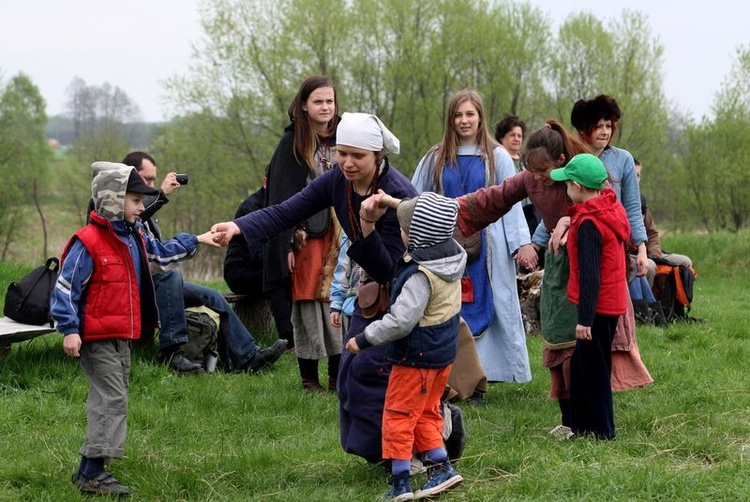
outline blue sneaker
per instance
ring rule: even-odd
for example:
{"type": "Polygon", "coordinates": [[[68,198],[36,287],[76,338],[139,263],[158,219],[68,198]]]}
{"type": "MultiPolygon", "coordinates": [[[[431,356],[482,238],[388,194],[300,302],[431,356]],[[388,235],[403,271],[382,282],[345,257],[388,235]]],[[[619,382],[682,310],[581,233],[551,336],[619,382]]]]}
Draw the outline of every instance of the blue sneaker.
{"type": "Polygon", "coordinates": [[[384,495],[383,500],[398,502],[410,500],[413,500],[415,497],[410,484],[409,472],[407,470],[406,472],[391,476],[389,480],[391,487],[388,492],[384,495]]]}
{"type": "Polygon", "coordinates": [[[452,466],[448,460],[431,468],[432,472],[430,477],[420,488],[415,494],[414,499],[418,499],[422,498],[431,497],[456,486],[463,481],[462,477],[452,466]]]}

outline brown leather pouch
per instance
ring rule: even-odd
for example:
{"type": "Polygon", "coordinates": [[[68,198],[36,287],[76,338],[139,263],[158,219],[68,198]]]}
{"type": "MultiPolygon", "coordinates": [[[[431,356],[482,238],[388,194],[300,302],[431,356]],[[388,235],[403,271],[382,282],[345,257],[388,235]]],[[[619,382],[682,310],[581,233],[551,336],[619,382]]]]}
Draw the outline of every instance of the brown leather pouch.
{"type": "Polygon", "coordinates": [[[380,284],[375,281],[370,281],[360,284],[357,291],[358,301],[364,317],[367,319],[374,317],[381,313],[385,313],[388,309],[389,305],[389,284],[380,284]]]}

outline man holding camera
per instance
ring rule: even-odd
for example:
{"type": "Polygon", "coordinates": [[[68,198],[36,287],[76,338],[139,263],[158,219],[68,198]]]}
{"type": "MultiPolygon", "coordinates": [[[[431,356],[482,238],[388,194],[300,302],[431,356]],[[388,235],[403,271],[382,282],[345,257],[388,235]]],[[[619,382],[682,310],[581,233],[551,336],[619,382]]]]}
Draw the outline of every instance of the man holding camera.
{"type": "MultiPolygon", "coordinates": [[[[186,303],[190,306],[203,305],[219,313],[228,353],[234,368],[255,372],[262,370],[276,362],[284,352],[287,344],[285,340],[279,340],[271,348],[262,349],[257,346],[255,340],[236,315],[221,293],[210,288],[185,281],[179,269],[171,269],[153,276],[160,322],[158,362],[168,364],[171,370],[181,374],[202,372],[202,366],[187,359],[181,350],[181,346],[188,340],[185,312],[186,303]]],[[[169,202],[168,195],[188,181],[187,176],[169,172],[160,186],[159,195],[144,201],[145,209],[141,214],[141,219],[147,231],[160,240],[161,234],[154,214],[164,205],[169,202]]],[[[122,160],[124,164],[135,167],[147,185],[154,187],[157,179],[156,163],[152,156],[144,152],[131,152],[122,160]]]]}

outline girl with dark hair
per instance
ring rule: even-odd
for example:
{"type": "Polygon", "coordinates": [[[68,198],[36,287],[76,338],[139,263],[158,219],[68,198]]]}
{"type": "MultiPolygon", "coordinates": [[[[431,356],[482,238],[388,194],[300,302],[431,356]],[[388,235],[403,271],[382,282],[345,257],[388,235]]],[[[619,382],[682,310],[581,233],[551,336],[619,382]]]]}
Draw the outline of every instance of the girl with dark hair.
{"type": "MultiPolygon", "coordinates": [[[[318,360],[328,356],[328,386],[331,391],[335,390],[342,345],[341,334],[330,325],[329,290],[338,253],[339,225],[327,207],[307,220],[271,239],[266,246],[264,264],[264,289],[269,290],[291,283],[291,320],[294,343],[303,389],[313,393],[325,391],[319,382],[318,360]]],[[[280,204],[302,190],[314,179],[331,169],[335,147],[335,130],[338,123],[336,95],[333,82],[327,76],[311,76],[303,82],[288,109],[289,123],[267,168],[266,205],[280,204]]]]}
{"type": "Polygon", "coordinates": [[[633,157],[628,151],[611,145],[612,139],[617,131],[617,124],[622,114],[616,99],[603,94],[589,100],[579,100],[574,104],[571,114],[571,123],[578,133],[580,138],[590,149],[592,153],[601,159],[608,171],[610,185],[626,210],[631,227],[631,237],[637,247],[636,272],[638,276],[644,276],[648,268],[648,261],[646,245],[647,237],[640,205],[640,192],[633,157]]]}
{"type": "MultiPolygon", "coordinates": [[[[377,283],[386,284],[391,280],[397,263],[405,251],[395,209],[363,210],[363,202],[380,188],[398,198],[413,198],[418,194],[407,178],[391,167],[385,153],[399,153],[399,141],[376,116],[362,113],[344,113],[337,128],[336,160],[331,169],[311,181],[305,188],[282,203],[264,208],[230,222],[213,225],[216,241],[224,245],[235,235],[242,234],[250,246],[261,244],[270,238],[332,206],[343,230],[351,242],[347,253],[352,260],[360,265],[365,273],[377,283]]],[[[372,463],[382,459],[381,438],[382,414],[390,367],[385,361],[385,346],[354,356],[345,350],[342,354],[337,387],[340,404],[340,432],[342,446],[346,452],[361,456],[372,463]]],[[[365,319],[358,298],[347,337],[361,333],[369,323],[382,317],[382,312],[365,319]]]]}
{"type": "MultiPolygon", "coordinates": [[[[571,112],[571,123],[578,133],[580,138],[590,149],[593,154],[598,156],[608,171],[608,180],[619,201],[625,208],[631,228],[631,240],[638,250],[634,261],[636,276],[645,276],[648,270],[647,235],[642,215],[640,191],[633,156],[626,150],[612,146],[612,139],[617,131],[617,122],[621,119],[622,112],[616,100],[608,95],[602,94],[590,100],[580,100],[575,103],[571,112]]],[[[636,322],[632,303],[628,302],[627,314],[621,316],[613,346],[613,372],[612,381],[613,389],[618,390],[632,387],[634,382],[645,382],[640,385],[645,385],[653,381],[640,358],[636,337],[636,322]]],[[[559,228],[552,235],[554,241],[567,229],[567,221],[559,228]]]]}
{"type": "MultiPolygon", "coordinates": [[[[569,396],[570,366],[569,362],[575,346],[576,307],[566,298],[569,273],[567,252],[548,246],[549,236],[543,227],[556,228],[560,220],[568,217],[568,208],[571,203],[564,183],[554,182],[549,174],[553,169],[565,166],[576,154],[588,152],[588,147],[567,133],[562,125],[554,120],[548,120],[544,126],[530,135],[522,157],[526,170],[496,186],[480,189],[459,199],[459,215],[457,223],[462,235],[469,235],[494,222],[525,197],[529,197],[541,214],[543,223],[532,239],[536,248],[546,248],[544,280],[542,284],[541,315],[542,335],[544,339],[543,364],[550,370],[551,378],[550,397],[558,400],[563,422],[550,432],[556,435],[564,435],[571,432],[569,396]]],[[[640,360],[635,346],[633,352],[613,353],[612,364],[621,380],[613,379],[613,391],[651,384],[650,376],[640,360]]],[[[613,351],[622,346],[613,344],[613,351]]],[[[520,263],[531,269],[530,263],[520,263]]]]}
{"type": "MultiPolygon", "coordinates": [[[[473,298],[465,298],[462,304],[461,315],[474,335],[480,360],[489,381],[526,382],[532,380],[516,282],[516,268],[512,256],[519,251],[532,253],[528,228],[520,204],[499,221],[480,232],[481,242],[477,253],[466,266],[466,275],[472,288],[473,298]]],[[[448,105],[443,140],[431,149],[419,163],[412,181],[419,192],[432,191],[456,198],[483,187],[494,185],[515,174],[513,163],[507,151],[495,142],[489,132],[480,95],[472,89],[465,89],[455,94],[448,105]]]]}

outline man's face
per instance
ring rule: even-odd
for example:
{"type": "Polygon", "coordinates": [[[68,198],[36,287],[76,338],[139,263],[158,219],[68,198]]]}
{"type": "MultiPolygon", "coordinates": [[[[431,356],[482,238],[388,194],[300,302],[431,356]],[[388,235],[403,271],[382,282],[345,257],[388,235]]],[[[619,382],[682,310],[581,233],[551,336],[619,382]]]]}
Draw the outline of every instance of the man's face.
{"type": "Polygon", "coordinates": [[[144,183],[150,187],[154,188],[157,176],[157,172],[156,167],[149,159],[144,158],[141,163],[141,168],[137,171],[144,181],[144,183]]]}
{"type": "Polygon", "coordinates": [[[142,194],[131,192],[126,192],[124,204],[124,219],[129,223],[133,224],[139,217],[144,208],[143,201],[144,195],[142,194]]]}

